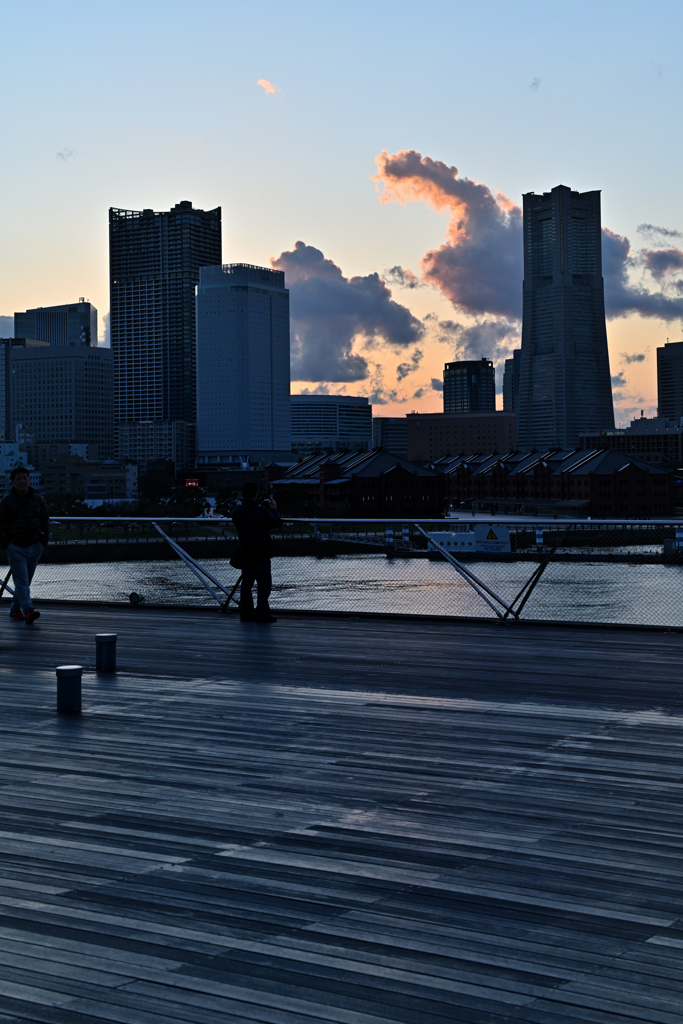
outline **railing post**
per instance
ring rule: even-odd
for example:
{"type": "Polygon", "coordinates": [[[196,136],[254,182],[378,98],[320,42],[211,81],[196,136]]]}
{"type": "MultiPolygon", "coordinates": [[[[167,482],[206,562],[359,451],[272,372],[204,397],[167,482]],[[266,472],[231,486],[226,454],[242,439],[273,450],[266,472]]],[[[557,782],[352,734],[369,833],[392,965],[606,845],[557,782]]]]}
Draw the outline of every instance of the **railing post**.
{"type": "Polygon", "coordinates": [[[99,672],[116,672],[116,652],[117,634],[109,633],[96,634],[96,670],[99,672]]]}
{"type": "Polygon", "coordinates": [[[57,684],[57,713],[79,714],[81,710],[81,689],[82,667],[77,665],[64,665],[56,668],[57,684]]]}

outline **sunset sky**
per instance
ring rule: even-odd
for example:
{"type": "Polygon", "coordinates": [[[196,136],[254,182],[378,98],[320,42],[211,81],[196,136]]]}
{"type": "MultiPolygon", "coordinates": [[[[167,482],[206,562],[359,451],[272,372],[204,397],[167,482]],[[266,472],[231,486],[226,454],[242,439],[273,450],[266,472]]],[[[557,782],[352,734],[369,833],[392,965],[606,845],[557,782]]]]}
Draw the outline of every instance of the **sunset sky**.
{"type": "MultiPolygon", "coordinates": [[[[467,3],[456,0],[380,5],[262,0],[258,5],[228,0],[49,2],[2,4],[3,59],[0,65],[3,155],[0,165],[0,314],[87,297],[99,308],[101,337],[108,308],[107,207],[168,209],[180,200],[223,211],[223,260],[281,267],[291,290],[293,389],[370,395],[377,415],[440,410],[443,363],[454,358],[489,356],[499,365],[519,342],[522,268],[520,212],[522,192],[544,192],[561,183],[578,190],[602,189],[603,255],[612,372],[618,422],[656,411],[656,346],[683,339],[683,196],[680,188],[683,5],[671,2],[467,3]]],[[[0,336],[11,333],[3,319],[0,336]]]]}

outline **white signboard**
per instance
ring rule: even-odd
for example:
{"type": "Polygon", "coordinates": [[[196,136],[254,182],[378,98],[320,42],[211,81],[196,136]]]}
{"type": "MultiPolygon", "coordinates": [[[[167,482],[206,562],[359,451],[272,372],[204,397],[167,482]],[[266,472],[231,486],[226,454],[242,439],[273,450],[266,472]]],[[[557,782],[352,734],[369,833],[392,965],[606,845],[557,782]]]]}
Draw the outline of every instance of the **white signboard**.
{"type": "Polygon", "coordinates": [[[474,535],[476,546],[476,550],[480,552],[499,553],[510,553],[511,549],[510,544],[509,531],[508,527],[488,524],[477,524],[474,528],[474,535]]]}
{"type": "Polygon", "coordinates": [[[449,532],[444,531],[432,532],[428,534],[430,541],[429,550],[444,550],[456,554],[460,552],[477,553],[475,552],[510,553],[509,527],[487,524],[478,524],[473,527],[471,525],[449,532]]]}

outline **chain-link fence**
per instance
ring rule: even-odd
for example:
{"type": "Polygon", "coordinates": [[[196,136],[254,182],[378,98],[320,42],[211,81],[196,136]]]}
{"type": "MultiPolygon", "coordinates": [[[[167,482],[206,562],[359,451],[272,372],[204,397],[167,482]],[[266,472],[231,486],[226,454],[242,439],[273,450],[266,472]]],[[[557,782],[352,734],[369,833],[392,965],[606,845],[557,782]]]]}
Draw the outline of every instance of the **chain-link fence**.
{"type": "MultiPolygon", "coordinates": [[[[466,517],[433,521],[287,520],[274,536],[272,609],[478,617],[520,617],[526,619],[683,627],[683,523],[579,521],[466,517]]],[[[114,603],[143,600],[146,604],[224,607],[236,611],[240,573],[229,564],[238,542],[231,522],[218,519],[173,520],[62,518],[52,521],[52,540],[38,569],[32,588],[34,598],[114,603]]],[[[11,577],[2,600],[10,598],[11,577]]]]}

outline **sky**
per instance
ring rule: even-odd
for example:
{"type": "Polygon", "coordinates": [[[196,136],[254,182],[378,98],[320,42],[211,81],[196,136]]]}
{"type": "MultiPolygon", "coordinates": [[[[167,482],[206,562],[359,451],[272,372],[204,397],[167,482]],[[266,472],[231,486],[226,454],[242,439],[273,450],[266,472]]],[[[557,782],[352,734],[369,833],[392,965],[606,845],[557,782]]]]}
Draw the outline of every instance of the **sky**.
{"type": "MultiPolygon", "coordinates": [[[[0,101],[4,159],[0,162],[0,318],[30,307],[89,299],[97,306],[104,341],[108,307],[108,207],[167,209],[186,198],[202,209],[223,208],[223,260],[284,268],[291,296],[293,391],[368,395],[378,416],[442,410],[442,365],[455,358],[493,358],[500,392],[504,359],[519,344],[522,276],[520,214],[522,193],[547,191],[558,184],[602,192],[603,256],[609,343],[617,422],[656,413],[656,347],[683,339],[683,194],[679,183],[683,144],[679,127],[683,80],[678,48],[683,29],[683,4],[597,0],[566,5],[519,1],[368,4],[213,0],[61,1],[0,2],[3,30],[0,101]]],[[[11,320],[0,319],[0,336],[11,334],[11,320]]]]}

